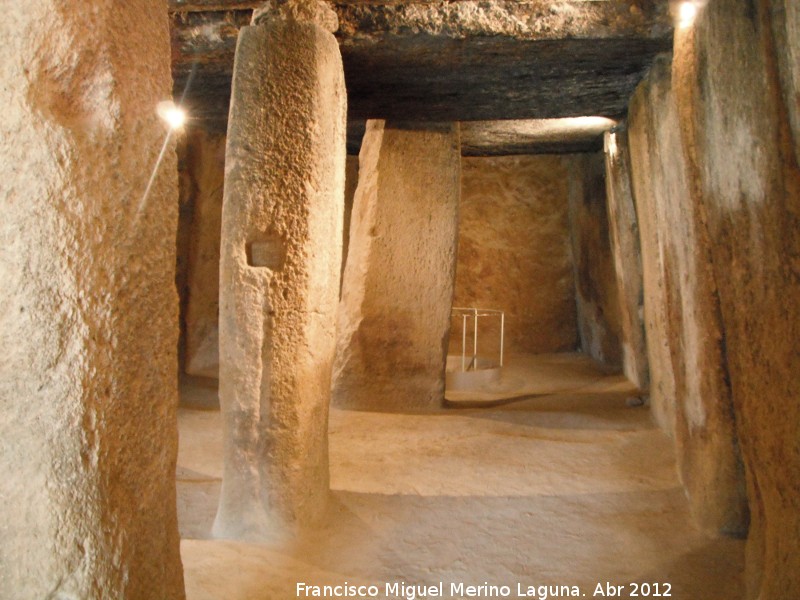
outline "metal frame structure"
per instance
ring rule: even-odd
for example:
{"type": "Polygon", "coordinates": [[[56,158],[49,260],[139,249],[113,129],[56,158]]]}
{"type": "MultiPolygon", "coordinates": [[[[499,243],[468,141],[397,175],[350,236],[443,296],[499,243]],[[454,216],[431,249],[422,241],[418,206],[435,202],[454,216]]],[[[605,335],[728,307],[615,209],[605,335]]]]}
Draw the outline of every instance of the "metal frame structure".
{"type": "Polygon", "coordinates": [[[478,329],[479,317],[500,317],[500,351],[499,366],[502,367],[504,359],[504,322],[505,318],[504,311],[491,309],[486,309],[459,307],[453,307],[451,310],[451,317],[462,316],[462,338],[461,361],[461,371],[477,370],[478,348],[478,329]],[[467,320],[470,316],[473,321],[473,352],[469,366],[466,362],[467,320]]]}

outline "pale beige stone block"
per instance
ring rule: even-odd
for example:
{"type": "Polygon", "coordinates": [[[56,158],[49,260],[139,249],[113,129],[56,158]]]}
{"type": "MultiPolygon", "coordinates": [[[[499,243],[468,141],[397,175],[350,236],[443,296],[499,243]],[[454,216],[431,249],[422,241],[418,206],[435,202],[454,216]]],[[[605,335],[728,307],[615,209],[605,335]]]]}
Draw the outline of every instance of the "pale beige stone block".
{"type": "Polygon", "coordinates": [[[334,378],[334,401],[338,406],[364,409],[427,410],[438,408],[443,401],[445,358],[454,286],[460,182],[460,148],[457,124],[420,126],[369,121],[360,154],[359,181],[353,208],[349,249],[338,319],[336,367],[334,378]]]}

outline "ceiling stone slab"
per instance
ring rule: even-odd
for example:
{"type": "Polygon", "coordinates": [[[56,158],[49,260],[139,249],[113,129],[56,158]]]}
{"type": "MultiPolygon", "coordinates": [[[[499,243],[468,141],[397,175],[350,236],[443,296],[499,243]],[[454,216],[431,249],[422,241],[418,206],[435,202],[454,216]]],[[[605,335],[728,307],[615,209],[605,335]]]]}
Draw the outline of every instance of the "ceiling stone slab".
{"type": "Polygon", "coordinates": [[[618,121],[600,117],[580,117],[538,120],[477,121],[461,123],[461,138],[462,152],[463,156],[490,156],[524,154],[547,154],[600,151],[603,147],[603,137],[604,133],[618,126],[618,121]]]}
{"type": "Polygon", "coordinates": [[[531,41],[501,36],[455,39],[424,34],[410,36],[388,36],[378,41],[355,43],[349,40],[341,44],[350,101],[350,115],[357,118],[395,118],[433,121],[550,118],[596,115],[617,117],[624,114],[630,96],[657,54],[669,49],[669,42],[635,39],[553,40],[531,41]]]}
{"type": "MultiPolygon", "coordinates": [[[[570,0],[495,0],[413,1],[340,0],[332,3],[340,19],[338,37],[343,56],[351,119],[384,118],[423,121],[519,119],[541,119],[595,115],[618,117],[624,115],[629,97],[656,55],[671,48],[672,25],[666,0],[610,0],[606,2],[570,0]]],[[[225,130],[230,93],[230,77],[239,27],[249,24],[252,8],[262,2],[238,0],[171,0],[174,90],[177,99],[183,98],[194,119],[207,128],[225,130]]]]}

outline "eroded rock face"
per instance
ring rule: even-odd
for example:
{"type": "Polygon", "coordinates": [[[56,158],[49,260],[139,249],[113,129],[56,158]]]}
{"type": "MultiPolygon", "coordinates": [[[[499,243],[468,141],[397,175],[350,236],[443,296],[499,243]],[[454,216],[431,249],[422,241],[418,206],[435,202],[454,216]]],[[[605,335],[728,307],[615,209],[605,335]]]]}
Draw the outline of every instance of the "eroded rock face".
{"type": "Polygon", "coordinates": [[[644,321],[642,264],[639,226],[631,187],[630,172],[630,155],[626,130],[605,133],[606,182],[607,206],[610,240],[615,269],[619,306],[622,352],[622,365],[625,375],[641,390],[648,390],[649,376],[644,321]]]}
{"type": "Polygon", "coordinates": [[[196,130],[186,142],[185,154],[186,172],[189,177],[191,212],[187,264],[187,293],[185,315],[185,370],[188,374],[217,378],[219,370],[219,335],[218,331],[220,240],[224,179],[226,137],[196,130]]]}
{"type": "Polygon", "coordinates": [[[569,207],[576,296],[578,326],[581,349],[599,362],[610,367],[617,367],[621,365],[622,350],[620,340],[622,332],[614,260],[612,254],[607,213],[603,155],[598,153],[589,155],[576,155],[565,159],[569,175],[569,207]]]}
{"type": "Polygon", "coordinates": [[[460,176],[460,157],[458,127],[452,124],[419,126],[369,121],[360,156],[359,181],[353,208],[349,250],[338,317],[336,361],[333,398],[337,406],[362,409],[423,411],[439,407],[443,401],[445,358],[455,274],[460,176]]]}
{"type": "Polygon", "coordinates": [[[178,307],[174,281],[177,186],[174,144],[169,145],[160,166],[156,163],[167,131],[154,112],[158,102],[171,96],[167,6],[155,0],[132,3],[98,3],[88,10],[85,3],[43,2],[5,5],[0,30],[5,47],[0,62],[0,96],[5,107],[1,127],[0,223],[0,343],[4,351],[0,363],[0,492],[6,512],[2,527],[0,595],[5,598],[184,598],[175,498],[178,307]],[[154,168],[158,169],[148,196],[144,194],[154,168]]]}
{"type": "Polygon", "coordinates": [[[685,147],[692,193],[700,205],[708,233],[710,266],[719,291],[719,308],[737,431],[746,470],[751,519],[747,553],[748,599],[774,600],[800,595],[800,435],[800,352],[797,347],[800,334],[800,180],[796,152],[796,140],[797,80],[786,76],[787,56],[797,55],[798,38],[774,36],[774,30],[797,23],[797,7],[789,3],[725,0],[708,4],[695,26],[676,35],[673,84],[685,147]]]}
{"type": "Polygon", "coordinates": [[[341,60],[335,37],[324,27],[314,22],[294,20],[290,14],[243,29],[239,39],[226,160],[220,277],[220,399],[224,422],[225,460],[220,505],[213,531],[218,536],[257,539],[290,536],[316,520],[324,509],[328,492],[327,423],[340,271],[345,163],[346,98],[341,60]]]}
{"type": "MultiPolygon", "coordinates": [[[[541,155],[488,158],[463,158],[457,272],[454,305],[505,310],[505,345],[507,353],[542,353],[574,350],[578,345],[574,281],[569,229],[567,171],[561,157],[541,155]]],[[[495,319],[484,318],[480,324],[480,349],[493,358],[496,354],[499,336],[495,319]]],[[[461,324],[454,320],[450,352],[461,352],[461,324]]]]}
{"type": "Polygon", "coordinates": [[[637,158],[647,152],[648,172],[634,166],[634,187],[640,215],[647,211],[654,213],[658,247],[647,246],[646,268],[661,272],[661,290],[651,289],[654,276],[645,280],[645,303],[664,303],[653,312],[663,320],[648,336],[648,345],[665,345],[666,354],[655,348],[651,350],[651,365],[657,360],[668,360],[669,367],[658,363],[654,370],[667,370],[675,387],[671,395],[661,394],[653,398],[661,415],[668,414],[675,420],[667,426],[674,432],[678,455],[678,466],[696,522],[709,530],[738,534],[746,532],[747,516],[743,473],[738,450],[724,350],[724,330],[720,315],[718,282],[711,270],[713,241],[705,227],[699,198],[693,193],[685,148],[680,132],[679,115],[670,74],[670,61],[666,59],[658,62],[633,99],[630,115],[631,145],[637,158]]]}

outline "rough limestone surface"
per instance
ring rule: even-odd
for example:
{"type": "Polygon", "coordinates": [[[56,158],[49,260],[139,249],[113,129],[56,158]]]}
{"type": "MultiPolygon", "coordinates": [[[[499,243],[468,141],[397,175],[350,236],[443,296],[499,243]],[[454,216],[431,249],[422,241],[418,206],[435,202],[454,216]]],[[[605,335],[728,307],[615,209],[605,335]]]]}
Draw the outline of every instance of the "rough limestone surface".
{"type": "Polygon", "coordinates": [[[316,520],[325,508],[328,491],[327,424],[340,272],[345,163],[346,99],[341,59],[335,37],[319,24],[287,18],[261,19],[260,24],[245,28],[239,37],[227,144],[220,275],[220,400],[224,424],[225,462],[220,504],[213,531],[216,536],[257,539],[292,537],[316,520]]]}
{"type": "Polygon", "coordinates": [[[798,99],[797,81],[781,76],[781,56],[797,51],[797,37],[781,46],[781,37],[772,35],[782,18],[797,18],[796,7],[780,13],[781,2],[723,0],[708,5],[694,27],[677,36],[673,76],[694,193],[701,204],[711,244],[710,255],[719,291],[727,363],[737,429],[746,470],[751,522],[747,551],[748,599],[775,600],[800,596],[800,372],[800,181],[791,113],[785,99],[798,99]]]}
{"type": "Polygon", "coordinates": [[[621,341],[622,330],[614,259],[612,253],[607,212],[603,153],[570,156],[565,160],[568,173],[569,188],[568,197],[576,296],[578,326],[581,349],[596,360],[610,367],[621,367],[622,353],[621,341]]]}
{"type": "Polygon", "coordinates": [[[369,120],[360,155],[359,180],[353,207],[349,251],[338,318],[337,343],[333,401],[340,407],[377,410],[423,411],[438,408],[443,401],[445,362],[455,275],[460,181],[460,150],[458,126],[449,124],[419,126],[369,120]]]}
{"type": "MultiPolygon", "coordinates": [[[[463,158],[457,270],[454,305],[461,307],[491,308],[505,311],[505,348],[508,353],[548,353],[574,350],[578,344],[574,281],[569,229],[567,170],[560,156],[541,155],[474,158],[463,158]]],[[[489,358],[496,358],[499,337],[498,320],[485,317],[479,325],[479,346],[489,358]]],[[[461,320],[453,319],[451,335],[450,352],[461,353],[461,320]]]]}
{"type": "Polygon", "coordinates": [[[167,6],[156,0],[94,4],[45,1],[23,4],[5,3],[1,26],[0,93],[4,110],[0,128],[0,242],[0,473],[0,494],[5,512],[0,524],[0,598],[184,598],[176,514],[175,471],[177,444],[177,382],[178,301],[174,283],[176,258],[177,184],[174,144],[168,142],[162,163],[156,163],[167,133],[154,108],[171,94],[167,6]],[[155,167],[157,172],[147,197],[144,193],[155,167]]]}
{"type": "MultiPolygon", "coordinates": [[[[645,303],[664,302],[658,313],[665,321],[647,337],[649,344],[666,343],[666,354],[652,351],[651,355],[668,361],[674,387],[671,396],[661,396],[656,401],[672,405],[667,412],[675,419],[670,425],[677,447],[679,469],[696,522],[710,531],[740,535],[746,532],[748,519],[743,471],[735,428],[725,352],[724,326],[721,320],[717,279],[711,268],[713,242],[704,224],[702,206],[692,191],[685,150],[680,133],[679,115],[670,73],[670,62],[667,57],[657,63],[633,99],[630,116],[631,146],[636,145],[636,157],[647,152],[650,172],[634,167],[635,191],[640,213],[656,210],[659,241],[658,257],[648,257],[648,264],[655,262],[663,274],[662,290],[650,290],[652,279],[645,280],[645,303]]],[[[650,361],[654,371],[665,367],[650,361]]]]}
{"type": "Polygon", "coordinates": [[[606,132],[604,139],[606,162],[606,185],[609,231],[617,285],[621,326],[622,360],[623,373],[641,390],[646,391],[649,385],[649,378],[644,320],[642,264],[639,225],[631,186],[630,159],[627,132],[623,129],[613,132],[606,132]]]}
{"type": "Polygon", "coordinates": [[[221,218],[223,197],[226,136],[210,134],[202,130],[194,130],[187,141],[184,159],[189,180],[192,210],[190,227],[187,267],[187,294],[185,316],[185,371],[190,374],[217,378],[219,369],[219,342],[218,325],[219,303],[219,275],[221,218]]]}

